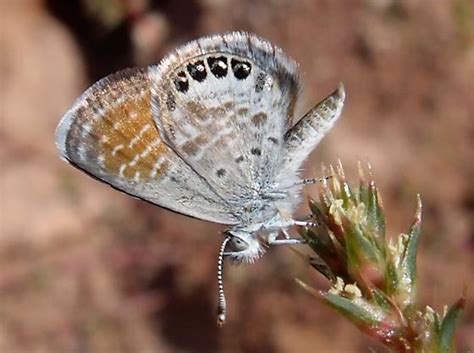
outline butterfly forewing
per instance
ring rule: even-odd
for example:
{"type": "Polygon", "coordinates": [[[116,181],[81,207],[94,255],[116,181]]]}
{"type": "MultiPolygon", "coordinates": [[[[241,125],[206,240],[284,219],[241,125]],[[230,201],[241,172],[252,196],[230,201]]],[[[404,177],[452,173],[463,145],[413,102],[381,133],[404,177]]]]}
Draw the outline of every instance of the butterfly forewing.
{"type": "Polygon", "coordinates": [[[298,93],[298,82],[296,64],[271,44],[250,34],[232,33],[200,39],[178,49],[159,65],[149,69],[152,86],[153,116],[164,139],[195,171],[208,181],[209,185],[226,200],[241,202],[241,198],[254,194],[271,182],[279,165],[280,153],[285,133],[291,123],[295,101],[298,93]]]}
{"type": "Polygon", "coordinates": [[[82,170],[124,192],[177,212],[210,221],[227,224],[239,223],[225,201],[216,194],[202,178],[198,175],[169,147],[162,140],[151,115],[150,82],[146,70],[138,69],[128,69],[105,78],[95,84],[81,96],[63,118],[57,130],[57,145],[63,157],[82,170]]]}
{"type": "Polygon", "coordinates": [[[295,181],[288,178],[288,174],[296,176],[301,172],[303,163],[331,128],[340,116],[344,105],[345,93],[343,85],[341,83],[338,88],[330,95],[314,107],[297,122],[285,135],[285,141],[282,151],[281,168],[275,180],[281,185],[286,185],[295,181]]]}

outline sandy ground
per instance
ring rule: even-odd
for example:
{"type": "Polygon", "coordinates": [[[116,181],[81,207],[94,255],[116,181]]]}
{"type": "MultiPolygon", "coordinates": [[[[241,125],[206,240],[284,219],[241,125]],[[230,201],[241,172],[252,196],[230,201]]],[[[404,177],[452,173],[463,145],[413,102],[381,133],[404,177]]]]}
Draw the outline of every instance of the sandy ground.
{"type": "MultiPolygon", "coordinates": [[[[472,303],[474,252],[474,57],[474,6],[469,0],[431,0],[412,1],[376,0],[338,2],[326,0],[229,1],[225,0],[161,1],[77,1],[1,0],[1,88],[0,173],[1,187],[0,290],[1,352],[343,352],[384,352],[382,348],[295,286],[294,277],[304,277],[318,285],[323,281],[310,271],[287,249],[273,249],[254,267],[228,267],[226,282],[230,308],[228,325],[219,331],[215,325],[215,269],[220,227],[180,216],[132,199],[98,183],[60,161],[54,145],[54,130],[61,116],[82,90],[99,78],[122,67],[155,63],[170,49],[199,35],[236,29],[252,31],[275,42],[300,63],[304,86],[299,112],[306,110],[344,81],[348,96],[343,118],[312,157],[306,174],[315,175],[321,162],[332,163],[340,157],[351,175],[355,174],[357,159],[371,162],[385,202],[391,235],[406,230],[415,208],[415,193],[421,193],[424,203],[423,237],[419,256],[420,302],[439,308],[456,300],[466,284],[468,288],[468,303],[457,338],[460,353],[474,349],[474,307],[472,303]]],[[[316,192],[317,186],[308,189],[308,195],[316,192]]]]}

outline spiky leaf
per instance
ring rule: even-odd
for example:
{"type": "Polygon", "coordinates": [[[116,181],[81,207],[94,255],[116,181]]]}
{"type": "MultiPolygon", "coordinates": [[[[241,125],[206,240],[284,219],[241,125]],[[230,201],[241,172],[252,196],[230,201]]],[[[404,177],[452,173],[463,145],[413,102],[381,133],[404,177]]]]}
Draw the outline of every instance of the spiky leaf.
{"type": "Polygon", "coordinates": [[[464,297],[460,299],[451,307],[442,321],[440,326],[438,352],[441,353],[450,353],[454,352],[454,336],[456,327],[465,305],[465,299],[464,297]]]}
{"type": "Polygon", "coordinates": [[[404,308],[414,304],[416,293],[416,283],[417,269],[416,262],[419,239],[421,231],[421,219],[422,205],[420,197],[418,195],[417,202],[417,208],[414,220],[407,235],[408,237],[401,260],[399,267],[399,280],[400,280],[398,292],[402,304],[404,308]]]}

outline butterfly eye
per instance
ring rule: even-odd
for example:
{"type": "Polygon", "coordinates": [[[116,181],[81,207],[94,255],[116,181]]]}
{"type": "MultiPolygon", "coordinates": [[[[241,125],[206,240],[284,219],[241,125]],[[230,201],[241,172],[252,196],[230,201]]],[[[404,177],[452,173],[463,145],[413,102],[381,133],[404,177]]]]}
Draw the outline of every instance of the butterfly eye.
{"type": "Polygon", "coordinates": [[[242,251],[248,248],[248,246],[247,242],[236,236],[232,237],[232,244],[235,248],[236,251],[242,251]]]}

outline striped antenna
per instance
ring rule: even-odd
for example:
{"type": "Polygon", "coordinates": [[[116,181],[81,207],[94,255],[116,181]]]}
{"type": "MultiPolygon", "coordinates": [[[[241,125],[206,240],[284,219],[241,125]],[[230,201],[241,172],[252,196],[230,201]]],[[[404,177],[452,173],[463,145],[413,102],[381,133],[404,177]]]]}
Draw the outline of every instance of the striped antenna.
{"type": "Polygon", "coordinates": [[[227,236],[223,241],[220,248],[218,258],[217,274],[218,290],[218,297],[217,320],[217,324],[220,328],[224,325],[226,318],[226,302],[223,283],[223,268],[225,247],[230,239],[230,236],[227,236]]]}

